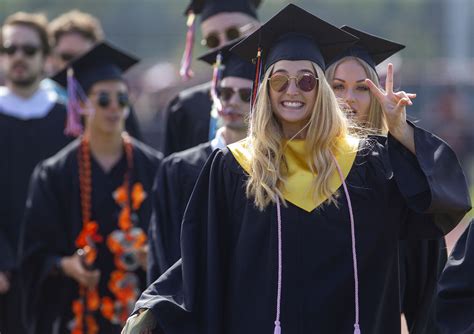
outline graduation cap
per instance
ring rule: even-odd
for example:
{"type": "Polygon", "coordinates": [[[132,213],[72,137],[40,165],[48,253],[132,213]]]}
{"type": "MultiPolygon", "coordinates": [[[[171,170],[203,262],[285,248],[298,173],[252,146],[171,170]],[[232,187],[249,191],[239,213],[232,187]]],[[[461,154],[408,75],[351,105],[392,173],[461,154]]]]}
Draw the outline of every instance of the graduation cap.
{"type": "Polygon", "coordinates": [[[220,67],[222,71],[219,76],[220,79],[231,76],[253,80],[255,76],[255,66],[251,63],[244,60],[229,50],[243,39],[238,39],[238,40],[229,42],[218,48],[212,50],[197,58],[215,67],[220,67]]]}
{"type": "Polygon", "coordinates": [[[381,63],[392,55],[405,48],[405,46],[401,44],[385,39],[345,25],[341,27],[341,29],[359,38],[357,43],[334,58],[331,63],[334,63],[343,58],[350,56],[360,58],[375,70],[376,65],[381,63]]]}
{"type": "Polygon", "coordinates": [[[314,62],[324,70],[328,62],[336,56],[354,44],[358,40],[354,36],[336,27],[291,3],[283,9],[249,36],[232,48],[232,52],[249,61],[254,61],[256,57],[257,68],[254,86],[253,101],[254,101],[261,73],[261,67],[265,71],[273,64],[280,60],[308,60],[314,62]]]}
{"type": "Polygon", "coordinates": [[[219,13],[226,12],[239,12],[248,15],[252,17],[257,18],[257,8],[261,5],[261,0],[192,0],[185,11],[185,15],[189,15],[190,11],[197,15],[200,15],[202,21],[203,21],[210,17],[219,13]]]}
{"type": "Polygon", "coordinates": [[[192,54],[194,43],[196,26],[196,15],[200,15],[202,21],[216,14],[227,12],[237,12],[245,14],[257,19],[257,9],[263,0],[191,0],[191,1],[184,13],[187,17],[187,25],[186,44],[181,63],[180,75],[184,80],[189,79],[192,75],[191,66],[192,58],[192,54]]]}
{"type": "Polygon", "coordinates": [[[101,42],[95,46],[88,52],[69,63],[67,67],[56,74],[51,79],[67,89],[68,97],[67,110],[68,108],[68,116],[65,134],[76,136],[82,133],[81,116],[84,113],[79,103],[88,101],[86,95],[89,90],[96,82],[108,80],[123,80],[123,75],[125,71],[138,62],[137,58],[128,54],[114,46],[106,42],[101,42]]]}
{"type": "Polygon", "coordinates": [[[242,38],[235,41],[231,41],[220,47],[214,49],[197,58],[213,66],[213,74],[210,94],[218,111],[222,111],[222,105],[218,97],[217,90],[220,82],[223,78],[232,76],[252,80],[255,75],[255,66],[252,64],[242,59],[230,51],[230,49],[243,39],[242,38]]]}

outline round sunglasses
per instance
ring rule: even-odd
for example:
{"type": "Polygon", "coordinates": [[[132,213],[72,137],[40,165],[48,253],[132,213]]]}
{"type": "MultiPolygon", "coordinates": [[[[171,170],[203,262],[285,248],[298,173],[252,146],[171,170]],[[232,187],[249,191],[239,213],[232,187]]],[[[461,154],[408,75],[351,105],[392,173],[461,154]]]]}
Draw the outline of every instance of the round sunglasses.
{"type": "MultiPolygon", "coordinates": [[[[103,108],[107,108],[112,102],[112,98],[110,93],[106,92],[100,92],[96,94],[93,95],[97,95],[97,97],[96,101],[99,106],[103,108]]],[[[116,94],[116,101],[119,107],[122,108],[126,107],[130,104],[128,95],[129,94],[120,92],[116,94]]]]}
{"type": "Polygon", "coordinates": [[[270,81],[270,86],[274,91],[278,92],[282,92],[286,90],[289,86],[290,80],[295,79],[296,87],[305,92],[309,92],[313,90],[316,86],[318,78],[311,73],[301,73],[296,76],[290,76],[286,74],[280,73],[274,73],[270,78],[269,83],[270,81]]]}
{"type": "Polygon", "coordinates": [[[1,53],[6,54],[10,56],[14,55],[17,51],[21,50],[23,54],[29,57],[31,57],[35,55],[40,49],[40,47],[35,45],[29,44],[20,45],[10,44],[11,45],[3,46],[1,48],[1,53]]]}
{"type": "Polygon", "coordinates": [[[220,87],[217,89],[217,93],[219,97],[219,98],[226,102],[230,100],[234,94],[238,93],[238,94],[240,98],[243,102],[250,102],[252,92],[252,88],[241,88],[237,89],[232,87],[220,87]]]}

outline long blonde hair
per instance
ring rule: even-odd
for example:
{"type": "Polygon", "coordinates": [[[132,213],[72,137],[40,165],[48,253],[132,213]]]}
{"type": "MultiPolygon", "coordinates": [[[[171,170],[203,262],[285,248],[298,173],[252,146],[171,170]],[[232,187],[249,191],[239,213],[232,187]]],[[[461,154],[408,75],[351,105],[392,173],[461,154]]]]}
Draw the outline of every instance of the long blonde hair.
{"type": "MultiPolygon", "coordinates": [[[[251,155],[250,171],[246,189],[247,197],[254,198],[254,203],[260,210],[264,210],[267,205],[276,201],[277,195],[282,203],[286,204],[281,191],[285,184],[287,168],[284,152],[284,137],[281,124],[275,116],[271,106],[269,94],[269,79],[275,66],[271,66],[266,72],[259,90],[256,100],[255,108],[250,116],[249,139],[249,147],[251,155]]],[[[329,181],[330,177],[335,168],[332,152],[335,152],[337,140],[348,135],[348,128],[346,119],[340,108],[333,92],[325,78],[324,73],[320,67],[313,63],[318,80],[316,100],[307,127],[307,132],[305,144],[308,165],[313,173],[318,175],[314,180],[314,195],[324,195],[329,203],[336,203],[337,194],[330,193],[329,181]]]]}
{"type": "MultiPolygon", "coordinates": [[[[369,108],[368,116],[367,121],[362,123],[358,123],[358,125],[364,128],[366,133],[387,134],[388,129],[385,117],[382,110],[382,107],[377,99],[369,92],[371,98],[369,108]]],[[[331,84],[334,79],[335,73],[338,66],[342,63],[349,60],[354,60],[363,67],[367,77],[369,79],[373,82],[380,87],[380,82],[377,74],[375,70],[364,61],[357,57],[347,56],[337,61],[329,66],[326,71],[326,75],[327,81],[331,84]]],[[[342,105],[345,103],[341,101],[342,105]]]]}

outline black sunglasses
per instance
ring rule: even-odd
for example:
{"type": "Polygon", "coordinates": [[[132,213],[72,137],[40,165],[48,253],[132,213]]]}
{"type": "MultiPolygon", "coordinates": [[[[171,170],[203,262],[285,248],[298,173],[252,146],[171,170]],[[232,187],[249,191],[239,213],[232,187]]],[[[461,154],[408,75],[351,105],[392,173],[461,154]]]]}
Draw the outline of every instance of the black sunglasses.
{"type": "MultiPolygon", "coordinates": [[[[96,94],[94,94],[98,96],[96,101],[99,106],[103,108],[107,108],[112,102],[111,94],[107,92],[100,92],[96,94]]],[[[119,107],[123,108],[129,106],[129,98],[127,93],[118,92],[116,95],[117,100],[116,100],[119,107]]]]}
{"type": "Polygon", "coordinates": [[[224,43],[238,38],[241,36],[241,30],[236,26],[235,26],[227,28],[224,33],[226,37],[227,41],[221,41],[220,37],[218,32],[212,32],[207,35],[201,42],[201,44],[208,47],[209,48],[215,48],[224,43]]]}
{"type": "Polygon", "coordinates": [[[240,98],[243,102],[250,102],[252,92],[252,88],[242,88],[236,89],[232,87],[218,87],[217,91],[219,98],[220,98],[224,101],[229,101],[235,93],[239,93],[238,94],[240,98]]]}
{"type": "Polygon", "coordinates": [[[2,46],[1,48],[1,52],[8,55],[14,55],[17,51],[21,50],[23,54],[29,57],[31,57],[35,55],[40,49],[40,47],[39,46],[30,44],[18,45],[10,44],[12,45],[2,46]]]}

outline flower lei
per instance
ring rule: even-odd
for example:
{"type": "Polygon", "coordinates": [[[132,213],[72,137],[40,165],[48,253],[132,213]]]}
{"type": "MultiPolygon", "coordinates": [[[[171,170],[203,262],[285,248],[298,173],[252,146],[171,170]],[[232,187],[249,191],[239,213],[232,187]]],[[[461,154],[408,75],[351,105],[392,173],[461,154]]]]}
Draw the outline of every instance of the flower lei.
{"type": "MultiPolygon", "coordinates": [[[[131,188],[130,183],[130,175],[133,169],[133,148],[129,136],[125,133],[123,137],[124,146],[127,162],[127,170],[124,176],[124,183],[113,194],[114,199],[121,207],[118,224],[119,229],[111,233],[107,239],[107,246],[114,255],[114,261],[117,269],[111,274],[108,287],[115,297],[115,300],[107,296],[101,299],[97,287],[90,289],[80,285],[79,290],[79,299],[73,301],[72,306],[74,317],[70,325],[72,334],[99,334],[99,327],[93,313],[100,310],[103,316],[114,324],[124,325],[127,318],[130,313],[139,294],[139,278],[132,272],[138,268],[136,256],[137,251],[147,243],[147,236],[141,228],[135,226],[137,218],[135,213],[140,207],[147,195],[140,183],[135,183],[131,188]]],[[[97,257],[97,249],[96,244],[103,242],[103,238],[99,233],[99,226],[97,222],[91,220],[91,195],[92,191],[90,147],[88,138],[84,136],[81,140],[78,157],[81,205],[83,228],[76,239],[76,246],[80,251],[86,268],[92,268],[97,257]]]]}

